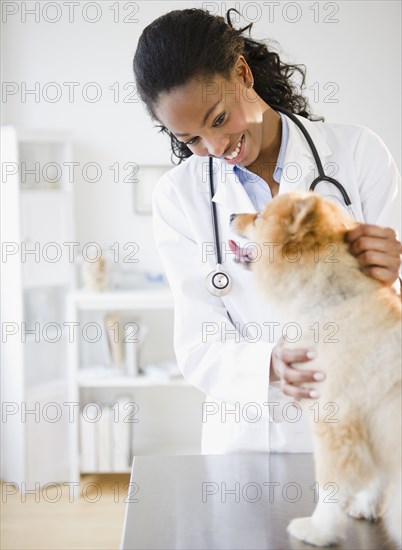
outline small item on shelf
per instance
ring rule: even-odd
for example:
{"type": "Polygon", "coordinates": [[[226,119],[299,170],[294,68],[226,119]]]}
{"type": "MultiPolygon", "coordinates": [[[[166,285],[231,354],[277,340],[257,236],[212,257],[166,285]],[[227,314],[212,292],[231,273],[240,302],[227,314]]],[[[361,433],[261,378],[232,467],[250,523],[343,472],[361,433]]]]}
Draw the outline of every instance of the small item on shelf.
{"type": "Polygon", "coordinates": [[[139,363],[139,354],[140,348],[144,341],[149,331],[149,327],[143,324],[139,326],[139,322],[130,321],[124,325],[124,340],[125,364],[126,374],[131,377],[139,376],[141,369],[139,363]]]}
{"type": "Polygon", "coordinates": [[[107,263],[105,258],[102,256],[95,262],[91,262],[85,259],[82,263],[82,277],[84,289],[91,292],[100,292],[104,291],[107,287],[107,275],[106,271],[107,263]]]}
{"type": "Polygon", "coordinates": [[[135,413],[136,407],[129,396],[127,397],[120,397],[114,404],[114,420],[112,424],[112,471],[116,472],[125,471],[131,467],[131,430],[133,413],[135,413]]]}
{"type": "Polygon", "coordinates": [[[99,472],[107,472],[111,471],[111,445],[112,423],[112,410],[106,405],[101,407],[101,416],[98,423],[98,439],[97,444],[98,466],[99,472]]]}
{"type": "Polygon", "coordinates": [[[98,459],[97,446],[97,422],[92,421],[93,419],[86,414],[80,414],[80,451],[81,463],[80,467],[83,472],[94,472],[98,470],[98,464],[97,457],[98,459]]]}
{"type": "Polygon", "coordinates": [[[163,288],[167,286],[163,273],[157,272],[146,272],[140,271],[130,266],[120,266],[111,262],[109,268],[109,280],[111,289],[123,291],[124,290],[131,290],[138,289],[151,290],[157,288],[163,288]]]}
{"type": "Polygon", "coordinates": [[[138,376],[139,372],[138,359],[138,346],[139,342],[137,336],[138,330],[138,326],[135,322],[125,323],[124,345],[125,357],[125,366],[126,372],[128,376],[133,377],[138,376]]]}
{"type": "Polygon", "coordinates": [[[165,285],[165,278],[163,273],[159,272],[146,272],[145,275],[146,280],[153,285],[165,285]]]}
{"type": "Polygon", "coordinates": [[[110,359],[110,363],[112,368],[121,369],[123,365],[123,342],[121,326],[120,317],[116,312],[111,312],[105,316],[105,323],[108,345],[110,359]]]}

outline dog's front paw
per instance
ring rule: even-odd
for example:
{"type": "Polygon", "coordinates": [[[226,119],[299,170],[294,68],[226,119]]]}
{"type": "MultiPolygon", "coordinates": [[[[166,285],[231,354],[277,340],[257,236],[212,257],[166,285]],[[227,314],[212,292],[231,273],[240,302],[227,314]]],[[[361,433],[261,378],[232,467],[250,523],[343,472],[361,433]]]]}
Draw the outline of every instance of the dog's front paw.
{"type": "Polygon", "coordinates": [[[322,529],[313,524],[311,517],[305,517],[292,520],[286,529],[293,537],[310,544],[317,546],[328,546],[339,542],[340,538],[334,535],[331,537],[327,529],[326,531],[324,525],[322,529]]]}
{"type": "Polygon", "coordinates": [[[379,518],[378,508],[378,504],[375,500],[368,498],[367,494],[361,492],[356,495],[350,504],[347,511],[349,516],[358,519],[366,519],[370,521],[375,521],[379,518]]]}

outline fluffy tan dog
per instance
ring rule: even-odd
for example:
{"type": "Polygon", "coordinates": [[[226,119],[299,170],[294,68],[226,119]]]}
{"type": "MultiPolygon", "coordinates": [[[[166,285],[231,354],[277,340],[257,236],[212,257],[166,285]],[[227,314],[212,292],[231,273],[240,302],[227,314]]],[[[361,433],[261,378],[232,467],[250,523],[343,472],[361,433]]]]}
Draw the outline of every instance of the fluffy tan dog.
{"type": "MultiPolygon", "coordinates": [[[[312,516],[293,520],[287,528],[291,535],[310,544],[321,546],[337,543],[345,535],[346,511],[354,517],[372,519],[378,516],[380,502],[383,508],[386,530],[391,540],[400,547],[402,543],[401,525],[401,302],[395,291],[364,275],[344,242],[345,231],[352,225],[349,217],[334,204],[321,198],[316,193],[290,193],[277,196],[260,214],[233,215],[231,223],[234,230],[254,243],[254,257],[249,258],[249,265],[254,273],[256,282],[268,301],[277,305],[283,314],[283,322],[296,322],[300,328],[300,339],[289,346],[298,347],[308,346],[316,349],[316,359],[294,367],[323,370],[327,379],[307,385],[319,391],[320,398],[313,408],[311,400],[304,400],[302,409],[311,416],[314,441],[316,478],[319,489],[319,500],[312,516]]],[[[236,247],[239,260],[245,261],[245,254],[236,247]]]]}

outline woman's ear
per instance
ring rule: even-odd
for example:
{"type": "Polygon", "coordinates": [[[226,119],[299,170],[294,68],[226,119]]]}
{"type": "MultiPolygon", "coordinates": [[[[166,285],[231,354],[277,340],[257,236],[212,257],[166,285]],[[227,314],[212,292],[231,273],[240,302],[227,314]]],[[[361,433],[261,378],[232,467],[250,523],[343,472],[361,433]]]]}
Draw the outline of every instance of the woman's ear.
{"type": "Polygon", "coordinates": [[[235,74],[242,79],[243,83],[246,87],[253,87],[254,79],[250,68],[245,59],[243,55],[240,55],[235,65],[235,74]]]}

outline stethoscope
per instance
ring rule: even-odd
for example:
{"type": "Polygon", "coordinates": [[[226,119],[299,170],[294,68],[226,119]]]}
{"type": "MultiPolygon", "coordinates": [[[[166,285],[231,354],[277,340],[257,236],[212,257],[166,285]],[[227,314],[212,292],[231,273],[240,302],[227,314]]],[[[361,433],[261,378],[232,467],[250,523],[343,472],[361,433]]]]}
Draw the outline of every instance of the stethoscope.
{"type": "MultiPolygon", "coordinates": [[[[214,195],[213,174],[213,158],[209,156],[209,172],[210,194],[211,209],[213,232],[215,244],[216,265],[216,269],[207,276],[206,283],[207,290],[213,295],[219,297],[226,295],[230,292],[232,285],[231,278],[222,268],[222,261],[221,252],[219,244],[219,235],[217,219],[216,204],[212,199],[214,195]]],[[[341,193],[344,202],[352,218],[355,219],[350,199],[344,187],[335,179],[326,175],[323,168],[321,161],[314,143],[311,137],[302,123],[294,114],[278,106],[270,106],[274,109],[286,115],[296,124],[303,134],[308,143],[313,155],[319,174],[310,185],[309,190],[314,191],[317,185],[321,181],[327,181],[335,186],[341,193]]]]}

